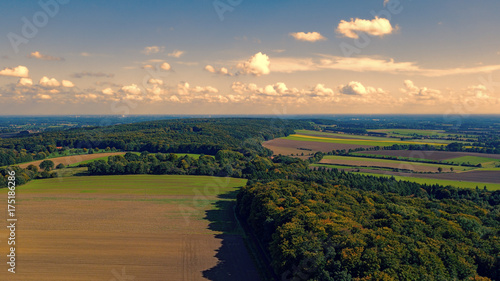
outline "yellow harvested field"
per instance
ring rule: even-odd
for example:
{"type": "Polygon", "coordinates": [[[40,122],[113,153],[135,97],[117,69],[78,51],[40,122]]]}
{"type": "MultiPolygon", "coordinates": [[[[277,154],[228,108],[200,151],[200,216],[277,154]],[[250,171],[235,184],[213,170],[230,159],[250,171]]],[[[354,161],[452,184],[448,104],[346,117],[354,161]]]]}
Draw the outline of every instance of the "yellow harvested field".
{"type": "Polygon", "coordinates": [[[25,168],[32,164],[38,167],[42,161],[46,160],[50,160],[54,162],[55,166],[56,166],[61,163],[65,165],[66,166],[74,164],[80,162],[88,160],[116,155],[123,155],[126,153],[124,152],[116,152],[112,153],[104,153],[88,154],[78,155],[59,157],[47,159],[40,160],[27,163],[19,164],[18,166],[22,168],[25,168]]]}

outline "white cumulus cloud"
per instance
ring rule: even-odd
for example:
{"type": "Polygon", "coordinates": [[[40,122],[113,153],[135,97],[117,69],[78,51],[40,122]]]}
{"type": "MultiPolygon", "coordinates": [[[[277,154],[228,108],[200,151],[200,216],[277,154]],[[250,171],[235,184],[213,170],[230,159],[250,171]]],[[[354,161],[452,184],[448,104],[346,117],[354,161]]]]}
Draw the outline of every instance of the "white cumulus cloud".
{"type": "Polygon", "coordinates": [[[259,52],[250,58],[248,61],[239,63],[237,66],[241,71],[242,73],[247,74],[251,74],[255,76],[257,76],[266,75],[270,73],[270,61],[269,57],[261,52],[259,52]]]}
{"type": "Polygon", "coordinates": [[[61,83],[54,78],[49,78],[45,76],[40,79],[39,84],[44,87],[48,87],[53,88],[61,86],[61,83]]]}
{"type": "Polygon", "coordinates": [[[19,82],[18,83],[19,86],[32,86],[33,84],[33,83],[32,79],[28,78],[20,78],[19,82]]]}
{"type": "Polygon", "coordinates": [[[397,30],[397,25],[395,29],[391,24],[389,20],[384,18],[375,17],[373,20],[368,20],[356,18],[349,21],[342,20],[339,24],[336,31],[343,36],[355,39],[359,38],[358,33],[363,32],[373,36],[382,36],[390,34],[397,30]]]}
{"type": "Polygon", "coordinates": [[[71,88],[75,87],[74,83],[68,80],[62,80],[61,84],[62,84],[63,87],[71,88]]]}
{"type": "Polygon", "coordinates": [[[301,41],[314,42],[324,40],[326,40],[326,38],[319,33],[317,32],[306,32],[308,33],[302,32],[297,32],[295,33],[290,33],[290,36],[294,37],[297,40],[301,41]]]}
{"type": "Polygon", "coordinates": [[[160,67],[162,69],[167,71],[172,69],[171,68],[170,64],[169,64],[166,62],[165,62],[161,64],[160,67]]]}
{"type": "Polygon", "coordinates": [[[149,79],[147,83],[150,84],[163,85],[164,81],[163,83],[163,80],[159,79],[150,78],[152,79],[149,79]]]}
{"type": "Polygon", "coordinates": [[[219,68],[221,69],[216,69],[216,68],[210,65],[206,65],[204,69],[209,72],[211,73],[225,75],[229,76],[233,76],[233,74],[229,73],[229,70],[227,68],[223,67],[219,68]]]}
{"type": "Polygon", "coordinates": [[[27,67],[25,66],[21,66],[21,65],[14,68],[5,68],[2,70],[0,70],[0,76],[8,76],[19,77],[23,77],[27,78],[29,75],[29,71],[27,67]]]}
{"type": "Polygon", "coordinates": [[[130,94],[135,95],[140,95],[141,93],[141,89],[135,84],[130,85],[124,86],[120,89],[123,91],[130,94]]]}

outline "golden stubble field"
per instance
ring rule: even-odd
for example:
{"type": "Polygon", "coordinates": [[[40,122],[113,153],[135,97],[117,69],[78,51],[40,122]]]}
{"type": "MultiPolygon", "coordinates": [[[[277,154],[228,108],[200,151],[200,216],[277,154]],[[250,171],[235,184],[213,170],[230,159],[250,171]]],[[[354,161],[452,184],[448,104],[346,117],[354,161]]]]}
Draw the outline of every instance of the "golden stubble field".
{"type": "MultiPolygon", "coordinates": [[[[217,196],[244,184],[243,180],[233,179],[219,188],[215,187],[210,177],[156,176],[140,176],[80,177],[84,182],[78,182],[78,177],[61,180],[55,179],[36,181],[18,189],[16,248],[16,274],[8,273],[6,264],[8,251],[6,226],[1,228],[0,235],[1,262],[0,280],[118,280],[221,280],[220,276],[232,275],[237,280],[259,280],[258,275],[246,250],[241,236],[214,230],[213,221],[207,220],[207,212],[215,211],[213,203],[221,199],[217,196]]],[[[6,210],[1,217],[6,224],[6,210]]],[[[6,192],[1,192],[2,196],[6,197],[6,192]]]]}
{"type": "Polygon", "coordinates": [[[18,166],[22,168],[26,168],[30,165],[34,165],[38,167],[39,167],[40,163],[44,161],[45,160],[50,160],[54,162],[54,166],[56,166],[61,163],[65,165],[66,166],[70,165],[84,161],[99,158],[125,154],[125,152],[112,152],[108,153],[105,153],[87,154],[67,156],[52,158],[34,161],[32,162],[20,164],[18,166]]]}

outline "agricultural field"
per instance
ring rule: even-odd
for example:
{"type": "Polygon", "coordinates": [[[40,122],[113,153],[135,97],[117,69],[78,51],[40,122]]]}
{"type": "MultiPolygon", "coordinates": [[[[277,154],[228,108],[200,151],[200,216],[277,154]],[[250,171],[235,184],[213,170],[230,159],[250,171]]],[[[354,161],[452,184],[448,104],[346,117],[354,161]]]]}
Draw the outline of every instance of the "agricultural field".
{"type": "Polygon", "coordinates": [[[461,152],[437,151],[429,151],[407,150],[380,150],[376,151],[369,151],[355,152],[356,155],[367,155],[383,157],[385,156],[396,157],[400,159],[425,160],[439,161],[447,163],[452,163],[457,164],[468,163],[472,165],[482,164],[483,167],[500,162],[500,154],[487,154],[483,153],[461,152]]]}
{"type": "Polygon", "coordinates": [[[372,145],[375,146],[386,146],[396,144],[426,144],[433,145],[437,146],[450,143],[455,141],[446,140],[442,139],[419,139],[401,140],[401,136],[384,137],[374,136],[361,135],[338,133],[325,132],[306,130],[296,130],[296,135],[301,136],[308,136],[328,138],[336,139],[355,140],[372,141],[380,144],[372,145]],[[386,144],[390,142],[392,144],[386,144]]]}
{"type": "Polygon", "coordinates": [[[438,140],[428,140],[402,141],[396,138],[365,136],[344,134],[330,133],[306,130],[295,130],[296,134],[264,142],[263,146],[273,151],[274,155],[297,155],[313,153],[320,151],[323,152],[329,152],[333,150],[346,150],[360,148],[369,148],[377,146],[383,147],[386,146],[391,146],[395,144],[417,144],[421,145],[426,144],[436,146],[441,146],[450,143],[450,141],[438,140]]]}
{"type": "Polygon", "coordinates": [[[87,162],[94,161],[98,159],[106,159],[110,156],[119,155],[124,155],[126,152],[114,152],[112,153],[101,153],[87,154],[67,156],[40,160],[21,164],[18,165],[19,167],[24,168],[28,167],[30,165],[34,165],[38,167],[43,160],[50,160],[54,162],[54,167],[61,163],[67,166],[73,165],[77,163],[81,163],[85,161],[87,162]]]}
{"type": "Polygon", "coordinates": [[[272,150],[274,155],[298,155],[302,155],[302,152],[304,155],[313,154],[318,151],[325,152],[329,152],[333,150],[346,150],[358,148],[362,147],[367,148],[372,147],[367,145],[356,145],[336,143],[319,142],[311,141],[303,141],[291,140],[282,138],[274,139],[273,140],[267,141],[262,144],[266,148],[272,150]]]}
{"type": "MultiPolygon", "coordinates": [[[[233,280],[260,280],[244,242],[244,235],[233,215],[234,200],[238,187],[245,185],[246,180],[241,179],[198,176],[172,176],[131,175],[126,176],[71,177],[36,180],[18,188],[16,209],[19,228],[16,239],[16,253],[20,267],[15,275],[5,271],[0,272],[0,280],[167,280],[225,280],[228,275],[233,280]]],[[[7,243],[1,243],[0,252],[7,253],[7,243]]],[[[5,227],[0,230],[1,237],[7,237],[8,233],[5,227]]],[[[5,222],[7,213],[3,211],[1,219],[5,222]]],[[[1,193],[6,197],[7,189],[1,189],[1,193]]]]}
{"type": "Polygon", "coordinates": [[[386,146],[391,146],[396,144],[400,145],[405,144],[407,145],[412,144],[416,144],[423,145],[425,144],[437,146],[444,145],[444,144],[427,141],[426,142],[414,141],[398,141],[397,139],[387,140],[384,138],[371,137],[361,138],[350,138],[350,135],[341,138],[337,137],[325,136],[314,136],[295,134],[283,138],[285,139],[303,141],[323,142],[330,143],[335,143],[356,145],[377,146],[383,147],[386,146]]]}
{"type": "Polygon", "coordinates": [[[402,180],[424,184],[438,184],[446,186],[449,185],[462,188],[474,188],[477,186],[481,188],[487,186],[488,190],[500,190],[500,178],[498,177],[499,173],[484,173],[492,171],[474,171],[463,173],[420,174],[416,173],[393,172],[389,169],[378,168],[366,169],[359,167],[355,167],[343,165],[321,164],[312,164],[311,167],[324,167],[330,169],[334,168],[357,174],[384,177],[389,177],[393,176],[398,180],[402,180]]]}
{"type": "Polygon", "coordinates": [[[378,159],[358,157],[342,156],[325,156],[319,164],[329,164],[344,165],[360,167],[375,167],[395,169],[403,170],[407,170],[417,172],[433,173],[437,173],[440,167],[446,172],[451,172],[450,168],[453,168],[453,171],[466,171],[474,168],[469,167],[454,165],[446,165],[423,163],[396,160],[378,159]]]}
{"type": "Polygon", "coordinates": [[[465,135],[461,135],[452,133],[447,133],[442,130],[430,130],[408,129],[377,129],[375,130],[368,130],[368,132],[385,133],[389,136],[401,137],[402,136],[419,136],[439,138],[465,138],[465,135]]]}

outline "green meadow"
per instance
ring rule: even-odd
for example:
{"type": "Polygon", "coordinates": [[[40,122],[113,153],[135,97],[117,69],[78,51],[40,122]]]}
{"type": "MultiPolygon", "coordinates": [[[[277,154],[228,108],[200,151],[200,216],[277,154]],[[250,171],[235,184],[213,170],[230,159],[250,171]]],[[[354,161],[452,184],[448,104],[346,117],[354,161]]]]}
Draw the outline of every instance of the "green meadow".
{"type": "MultiPolygon", "coordinates": [[[[246,184],[247,179],[226,178],[203,176],[163,175],[122,175],[118,176],[90,176],[44,179],[34,180],[24,185],[17,188],[18,192],[27,193],[38,193],[60,195],[76,194],[83,193],[106,194],[150,195],[181,195],[200,196],[201,201],[206,196],[212,196],[227,193],[236,190],[246,184]]],[[[6,188],[1,191],[5,193],[8,191],[6,188]]]]}

